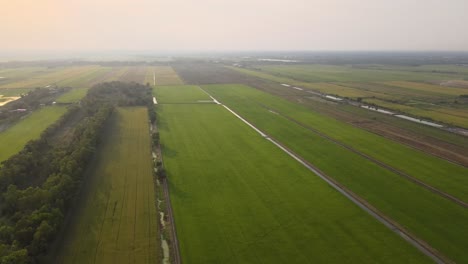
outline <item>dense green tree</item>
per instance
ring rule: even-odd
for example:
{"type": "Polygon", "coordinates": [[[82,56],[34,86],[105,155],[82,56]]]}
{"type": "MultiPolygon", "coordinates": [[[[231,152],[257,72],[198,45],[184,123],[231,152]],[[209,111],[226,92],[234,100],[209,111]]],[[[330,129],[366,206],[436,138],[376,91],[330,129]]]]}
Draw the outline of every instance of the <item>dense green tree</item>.
{"type": "Polygon", "coordinates": [[[14,230],[13,227],[6,225],[2,225],[4,226],[0,226],[0,239],[1,243],[10,243],[12,242],[14,237],[13,238],[14,233],[13,235],[14,230]]]}
{"type": "Polygon", "coordinates": [[[14,185],[9,185],[8,189],[7,190],[3,195],[3,206],[2,210],[5,212],[13,212],[15,209],[16,211],[16,207],[18,200],[19,194],[16,186],[14,185]]]}
{"type": "Polygon", "coordinates": [[[27,250],[25,249],[21,249],[12,252],[5,256],[0,258],[0,264],[26,264],[30,263],[30,261],[27,250]]]}
{"type": "Polygon", "coordinates": [[[41,222],[41,223],[34,234],[32,243],[31,244],[31,254],[36,255],[37,255],[46,251],[48,244],[52,239],[55,232],[54,228],[45,220],[41,222]]]}
{"type": "Polygon", "coordinates": [[[92,157],[99,142],[101,131],[116,105],[140,105],[152,108],[151,88],[135,83],[129,84],[117,82],[99,84],[90,90],[79,106],[74,106],[60,119],[42,133],[39,139],[28,142],[22,151],[2,163],[0,169],[0,264],[7,263],[33,263],[36,257],[46,252],[49,245],[62,226],[64,218],[79,190],[83,179],[83,172],[92,157]],[[79,118],[69,139],[65,144],[52,144],[55,133],[63,128],[65,124],[75,118],[79,118]]]}

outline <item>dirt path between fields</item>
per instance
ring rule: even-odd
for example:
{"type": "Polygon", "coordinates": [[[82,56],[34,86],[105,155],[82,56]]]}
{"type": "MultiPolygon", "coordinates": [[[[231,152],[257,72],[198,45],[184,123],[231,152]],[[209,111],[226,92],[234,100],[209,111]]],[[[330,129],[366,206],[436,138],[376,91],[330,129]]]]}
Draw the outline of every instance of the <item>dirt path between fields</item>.
{"type": "Polygon", "coordinates": [[[173,247],[174,264],[180,264],[181,262],[180,252],[179,247],[179,243],[177,237],[173,212],[169,193],[169,189],[166,177],[161,180],[162,185],[167,208],[168,216],[171,222],[170,226],[173,240],[171,243],[173,247]]]}
{"type": "Polygon", "coordinates": [[[275,110],[270,109],[262,105],[266,109],[269,111],[273,111],[277,114],[298,125],[344,148],[384,168],[400,176],[429,190],[434,193],[443,197],[464,207],[464,208],[468,208],[468,203],[465,202],[455,197],[424,182],[410,175],[391,166],[368,155],[352,147],[332,138],[321,132],[302,123],[275,110]]]}
{"type": "MultiPolygon", "coordinates": [[[[168,225],[170,229],[172,241],[170,241],[170,245],[173,258],[173,264],[181,264],[181,261],[179,245],[175,224],[174,215],[172,208],[172,204],[170,198],[168,182],[166,177],[162,177],[157,176],[160,183],[162,187],[166,209],[167,209],[167,218],[171,224],[168,225]]],[[[156,157],[159,157],[160,161],[164,164],[161,147],[159,143],[157,146],[153,146],[156,152],[156,157]]],[[[152,133],[158,132],[157,126],[151,126],[152,133]]],[[[164,248],[165,247],[164,242],[168,243],[166,240],[162,240],[161,246],[164,248]]],[[[158,213],[160,209],[158,205],[158,213]]]]}
{"type": "MultiPolygon", "coordinates": [[[[300,163],[309,170],[326,182],[332,187],[370,215],[378,221],[422,252],[424,254],[437,263],[452,263],[454,262],[444,256],[431,246],[408,231],[403,227],[393,220],[385,215],[365,200],[332,178],[321,171],[312,164],[286,147],[276,140],[263,132],[238,114],[222,103],[215,99],[222,106],[258,133],[264,138],[272,143],[291,157],[300,163]]],[[[214,99],[210,94],[200,87],[207,94],[214,99]]]]}

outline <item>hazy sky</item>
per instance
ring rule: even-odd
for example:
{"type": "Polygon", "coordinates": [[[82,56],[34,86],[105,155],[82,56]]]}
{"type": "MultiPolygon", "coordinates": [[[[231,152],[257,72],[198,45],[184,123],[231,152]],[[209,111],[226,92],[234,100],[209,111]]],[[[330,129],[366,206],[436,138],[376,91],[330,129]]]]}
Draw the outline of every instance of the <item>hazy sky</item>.
{"type": "Polygon", "coordinates": [[[468,0],[0,0],[0,50],[77,50],[147,50],[162,51],[185,50],[468,50],[468,0]]]}

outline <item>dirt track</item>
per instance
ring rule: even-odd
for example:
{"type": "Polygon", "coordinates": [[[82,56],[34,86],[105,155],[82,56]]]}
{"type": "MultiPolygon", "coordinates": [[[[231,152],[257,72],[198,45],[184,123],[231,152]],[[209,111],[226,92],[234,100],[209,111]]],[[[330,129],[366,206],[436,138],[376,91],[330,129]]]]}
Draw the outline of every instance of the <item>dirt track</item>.
{"type": "MultiPolygon", "coordinates": [[[[178,240],[177,235],[175,224],[174,216],[171,203],[167,178],[163,178],[159,180],[161,180],[161,185],[163,190],[165,203],[167,210],[167,216],[170,222],[171,235],[172,239],[171,244],[170,242],[172,255],[174,259],[173,262],[175,264],[181,264],[181,259],[178,240]]],[[[162,152],[159,143],[156,147],[155,145],[157,156],[161,157],[161,161],[164,165],[164,162],[162,156],[162,152]]],[[[157,132],[157,126],[154,126],[153,132],[157,132]]]]}
{"type": "Polygon", "coordinates": [[[173,240],[171,243],[173,250],[174,261],[172,262],[175,264],[180,264],[181,262],[180,252],[179,247],[179,243],[177,237],[175,226],[174,215],[172,209],[169,192],[169,188],[165,177],[161,182],[162,186],[163,186],[164,194],[166,202],[168,214],[168,218],[170,219],[171,223],[171,231],[173,240]]]}

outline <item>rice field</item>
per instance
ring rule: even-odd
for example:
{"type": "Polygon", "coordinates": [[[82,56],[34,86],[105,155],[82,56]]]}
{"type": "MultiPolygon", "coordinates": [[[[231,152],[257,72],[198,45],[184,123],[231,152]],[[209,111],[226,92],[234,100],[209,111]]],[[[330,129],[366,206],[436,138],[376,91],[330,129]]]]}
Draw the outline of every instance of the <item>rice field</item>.
{"type": "Polygon", "coordinates": [[[409,101],[405,103],[394,103],[377,99],[367,98],[362,101],[378,106],[392,110],[398,111],[420,117],[429,119],[436,120],[449,124],[462,127],[468,127],[468,109],[463,109],[451,108],[447,107],[428,104],[424,104],[423,102],[409,101]]]}
{"type": "Polygon", "coordinates": [[[422,83],[403,81],[394,81],[390,82],[386,82],[385,84],[389,85],[403,88],[407,89],[416,90],[422,92],[422,93],[427,92],[435,93],[440,94],[446,96],[453,96],[457,97],[464,94],[468,94],[468,89],[461,88],[457,88],[445,86],[437,85],[422,83]]]}
{"type": "MultiPolygon", "coordinates": [[[[350,115],[366,111],[357,102],[375,105],[417,117],[425,117],[456,126],[468,127],[468,109],[460,94],[468,94],[468,88],[444,86],[436,84],[466,78],[468,71],[458,67],[441,66],[445,72],[437,72],[435,66],[422,67],[369,65],[365,67],[321,65],[253,65],[249,68],[201,65],[200,72],[187,70],[195,64],[173,64],[184,79],[170,66],[149,66],[145,63],[138,66],[102,66],[94,65],[51,68],[35,67],[0,69],[0,95],[0,102],[38,87],[69,86],[73,88],[56,98],[57,105],[40,108],[0,133],[0,162],[15,154],[65,113],[66,108],[59,105],[75,103],[81,100],[93,84],[108,81],[136,82],[152,86],[163,158],[174,219],[158,215],[157,207],[167,209],[166,201],[156,200],[155,195],[150,131],[147,108],[139,107],[117,108],[108,122],[100,144],[84,178],[84,186],[57,246],[51,254],[57,263],[163,263],[162,239],[173,245],[172,237],[159,230],[161,224],[176,227],[182,263],[430,263],[429,258],[345,197],[300,163],[272,143],[272,139],[295,153],[417,238],[426,243],[443,257],[457,263],[467,263],[468,212],[463,204],[468,204],[468,168],[365,129],[360,124],[400,126],[416,134],[444,141],[448,145],[461,149],[468,144],[466,138],[438,129],[426,127],[390,116],[377,113],[361,114],[354,119],[344,120],[328,113],[337,109],[350,115]],[[312,91],[353,99],[339,103],[327,101],[312,91]],[[242,121],[241,117],[266,134],[262,135],[242,121]],[[238,72],[256,77],[243,78],[238,72]],[[236,78],[247,85],[235,84],[236,78]],[[238,113],[237,118],[227,107],[238,113]]],[[[175,253],[170,247],[171,262],[175,253]]]]}
{"type": "Polygon", "coordinates": [[[390,81],[417,81],[436,80],[461,79],[468,76],[466,72],[451,74],[453,73],[442,73],[409,71],[405,69],[393,68],[395,69],[390,69],[363,67],[356,67],[352,65],[339,66],[335,65],[326,65],[307,64],[303,65],[277,65],[255,66],[264,72],[274,75],[281,76],[299,81],[312,82],[367,82],[390,81]]]}
{"type": "Polygon", "coordinates": [[[145,79],[145,84],[148,83],[151,85],[157,85],[155,86],[163,85],[161,86],[168,85],[183,85],[184,83],[177,74],[172,67],[168,66],[153,66],[148,68],[145,79]]]}
{"type": "Polygon", "coordinates": [[[409,148],[399,144],[318,114],[302,107],[245,86],[233,85],[203,86],[212,95],[269,135],[278,140],[333,178],[359,195],[387,215],[427,242],[443,254],[457,262],[464,262],[468,260],[464,250],[466,242],[464,237],[468,236],[468,211],[459,205],[438,195],[355,153],[346,149],[308,129],[310,127],[365,154],[468,202],[467,181],[468,169],[409,148]]]}
{"type": "Polygon", "coordinates": [[[126,71],[120,76],[118,80],[120,81],[127,82],[133,82],[142,84],[146,84],[145,80],[146,78],[147,71],[147,67],[145,66],[133,66],[131,67],[126,67],[126,71]]]}
{"type": "Polygon", "coordinates": [[[58,85],[62,83],[72,82],[88,74],[97,70],[100,66],[91,65],[86,66],[82,66],[64,67],[49,69],[46,70],[40,74],[29,76],[25,76],[17,81],[0,85],[0,89],[7,88],[31,88],[44,87],[58,85]]]}
{"type": "Polygon", "coordinates": [[[405,113],[420,118],[430,119],[454,126],[468,128],[468,120],[463,113],[466,107],[459,106],[460,96],[468,94],[468,88],[452,87],[445,85],[430,84],[429,82],[436,83],[452,82],[456,79],[467,78],[467,72],[459,67],[453,68],[454,72],[441,73],[429,71],[430,67],[419,70],[408,71],[406,67],[392,67],[388,68],[371,67],[334,66],[328,65],[268,65],[266,66],[255,66],[255,70],[235,67],[230,68],[242,73],[278,83],[284,83],[305,88],[309,88],[322,93],[335,95],[356,100],[373,101],[376,105],[405,113]]]}
{"type": "Polygon", "coordinates": [[[10,127],[0,133],[0,162],[19,152],[25,145],[28,141],[39,138],[41,133],[50,125],[56,121],[66,112],[66,108],[61,106],[51,106],[49,107],[45,107],[30,114],[17,122],[10,127]]]}
{"type": "Polygon", "coordinates": [[[73,89],[63,94],[59,97],[57,98],[56,102],[59,103],[73,103],[77,102],[86,96],[86,94],[88,90],[88,88],[76,88],[78,89],[73,89]]]}
{"type": "Polygon", "coordinates": [[[153,93],[159,103],[165,104],[166,103],[208,103],[213,101],[204,91],[197,86],[183,85],[176,85],[172,86],[157,86],[153,88],[153,93]]]}
{"type": "Polygon", "coordinates": [[[160,250],[158,232],[158,221],[156,212],[147,109],[142,107],[133,108],[118,108],[111,118],[106,136],[88,173],[86,185],[77,209],[67,231],[56,263],[156,263],[159,259],[160,250]]]}
{"type": "Polygon", "coordinates": [[[22,67],[20,68],[8,68],[0,69],[0,82],[0,86],[5,84],[12,83],[19,81],[26,78],[30,78],[44,73],[48,71],[46,67],[22,67]]]}
{"type": "Polygon", "coordinates": [[[309,83],[307,84],[303,84],[302,88],[303,87],[310,88],[321,93],[335,95],[337,95],[341,97],[353,98],[355,99],[361,97],[372,97],[377,95],[376,93],[359,89],[344,86],[336,84],[330,83],[309,83]]]}
{"type": "Polygon", "coordinates": [[[91,69],[81,75],[62,81],[57,83],[57,85],[61,86],[77,88],[85,87],[90,88],[94,83],[107,74],[113,69],[109,67],[97,67],[92,69],[91,69]]]}
{"type": "Polygon", "coordinates": [[[410,245],[349,201],[296,161],[270,143],[221,106],[213,104],[163,104],[157,106],[158,120],[163,146],[163,156],[169,182],[172,205],[175,213],[175,221],[183,263],[340,263],[352,261],[363,263],[394,263],[403,262],[420,263],[429,261],[410,245]]]}
{"type": "Polygon", "coordinates": [[[16,96],[20,96],[21,94],[25,94],[33,89],[29,88],[15,88],[11,89],[5,88],[4,89],[0,89],[0,95],[5,96],[3,97],[16,96]]]}

